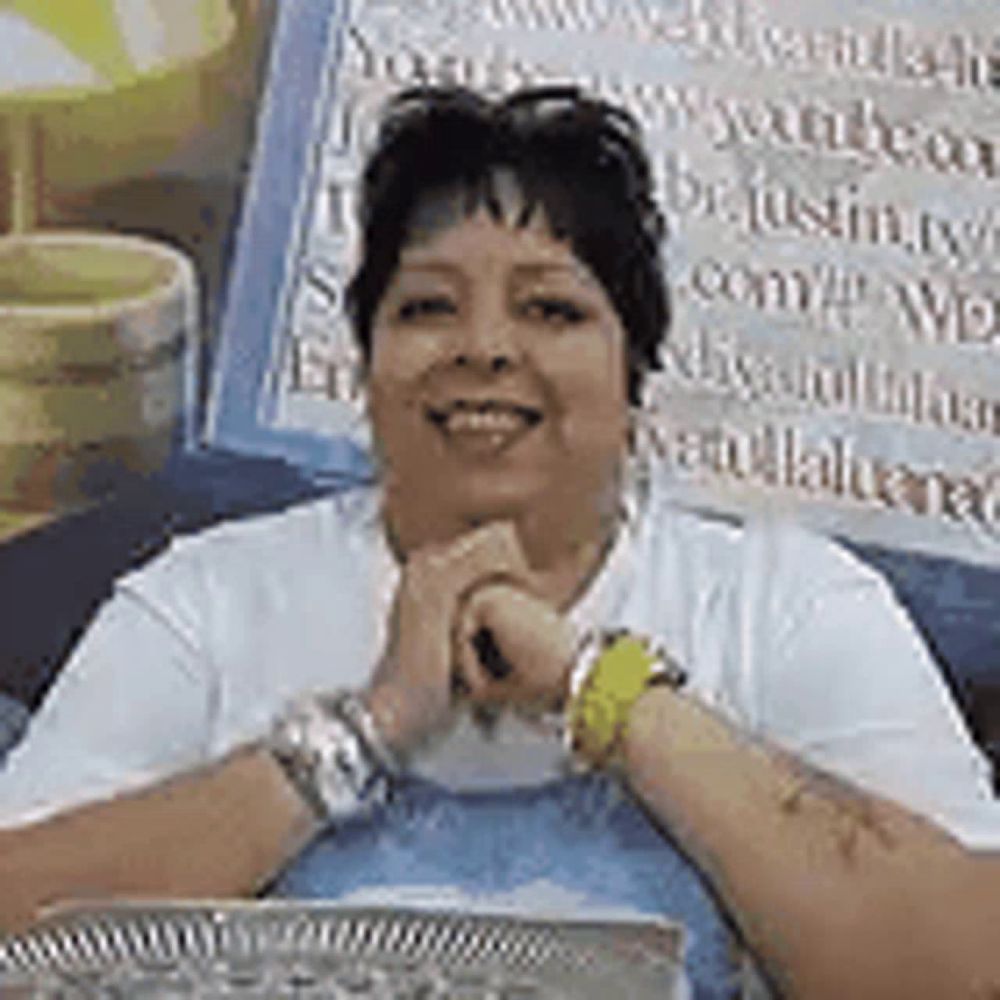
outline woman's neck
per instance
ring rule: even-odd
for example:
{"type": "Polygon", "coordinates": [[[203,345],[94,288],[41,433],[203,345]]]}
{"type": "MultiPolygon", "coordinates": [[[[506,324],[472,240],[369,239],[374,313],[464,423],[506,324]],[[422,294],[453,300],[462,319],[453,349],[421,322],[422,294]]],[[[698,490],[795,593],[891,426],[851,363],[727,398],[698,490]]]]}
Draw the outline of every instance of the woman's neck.
{"type": "Polygon", "coordinates": [[[617,535],[616,526],[612,525],[604,537],[579,547],[561,564],[550,572],[539,573],[538,591],[560,610],[567,610],[583,595],[604,564],[617,535]]]}
{"type": "Polygon", "coordinates": [[[403,504],[388,491],[385,497],[384,519],[390,544],[397,559],[404,561],[407,553],[428,544],[442,544],[487,524],[491,520],[509,520],[515,524],[527,561],[533,572],[537,592],[555,606],[564,609],[576,601],[599,571],[614,541],[620,521],[620,504],[615,490],[614,496],[593,509],[569,511],[536,505],[522,511],[491,518],[481,518],[439,510],[420,512],[411,504],[403,504]]]}

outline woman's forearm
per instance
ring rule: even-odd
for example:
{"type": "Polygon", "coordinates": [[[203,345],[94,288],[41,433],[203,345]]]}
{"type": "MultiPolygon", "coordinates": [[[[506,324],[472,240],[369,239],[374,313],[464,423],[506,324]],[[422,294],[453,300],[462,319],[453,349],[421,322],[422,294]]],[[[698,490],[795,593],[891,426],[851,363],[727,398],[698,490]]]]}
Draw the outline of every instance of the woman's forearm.
{"type": "Polygon", "coordinates": [[[790,996],[821,1000],[826,997],[889,1000],[895,997],[992,997],[991,985],[1000,989],[1000,965],[987,928],[999,917],[1000,881],[996,863],[978,863],[944,832],[893,804],[850,787],[744,735],[692,699],[655,687],[640,699],[631,716],[623,750],[630,785],[708,877],[775,981],[790,996]],[[982,880],[992,880],[996,893],[984,891],[982,880]]]}
{"type": "Polygon", "coordinates": [[[176,777],[152,788],[83,807],[24,827],[0,831],[0,932],[20,931],[36,918],[41,907],[61,901],[129,897],[227,897],[251,895],[303,846],[315,829],[316,820],[265,749],[247,748],[206,769],[176,777]]]}

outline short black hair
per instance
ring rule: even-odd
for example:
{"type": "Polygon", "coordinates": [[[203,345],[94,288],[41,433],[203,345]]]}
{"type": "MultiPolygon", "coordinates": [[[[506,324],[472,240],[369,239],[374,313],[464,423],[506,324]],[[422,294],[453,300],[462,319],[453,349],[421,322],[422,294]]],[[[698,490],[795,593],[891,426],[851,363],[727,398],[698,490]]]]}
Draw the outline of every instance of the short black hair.
{"type": "Polygon", "coordinates": [[[499,220],[504,212],[494,190],[499,168],[512,172],[524,201],[516,224],[525,225],[539,206],[557,238],[567,240],[575,254],[601,282],[628,336],[629,399],[638,403],[645,372],[659,367],[659,346],[670,322],[670,304],[660,253],[665,230],[664,219],[654,199],[652,177],[638,124],[626,110],[585,94],[575,86],[526,88],[494,101],[468,88],[423,86],[402,91],[388,102],[362,178],[358,205],[363,257],[346,291],[346,309],[365,362],[370,358],[372,319],[410,237],[415,210],[433,193],[459,191],[469,214],[484,206],[499,220]]]}

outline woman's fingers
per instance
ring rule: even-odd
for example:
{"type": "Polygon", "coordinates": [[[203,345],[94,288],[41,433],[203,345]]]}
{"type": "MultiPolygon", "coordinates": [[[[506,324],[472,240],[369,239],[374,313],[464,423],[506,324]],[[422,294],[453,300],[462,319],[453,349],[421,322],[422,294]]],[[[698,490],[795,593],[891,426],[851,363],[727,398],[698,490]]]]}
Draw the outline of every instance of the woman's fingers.
{"type": "Polygon", "coordinates": [[[461,606],[456,629],[456,657],[468,700],[481,704],[505,703],[550,708],[559,706],[564,699],[567,679],[574,655],[575,641],[572,627],[561,614],[536,596],[506,582],[487,582],[473,589],[461,606]]]}
{"type": "Polygon", "coordinates": [[[511,522],[494,522],[470,532],[449,543],[427,547],[413,554],[407,561],[407,570],[418,574],[421,582],[455,602],[462,601],[468,592],[490,579],[515,581],[523,588],[532,590],[532,573],[525,556],[515,527],[511,522]]]}
{"type": "Polygon", "coordinates": [[[444,544],[423,547],[410,553],[404,564],[390,623],[387,647],[373,681],[375,702],[402,706],[396,714],[403,717],[395,723],[401,743],[414,745],[449,725],[456,698],[483,697],[480,673],[460,668],[456,673],[456,627],[460,620],[459,611],[466,597],[486,580],[515,582],[523,589],[531,588],[531,574],[513,523],[492,523],[444,544]]]}

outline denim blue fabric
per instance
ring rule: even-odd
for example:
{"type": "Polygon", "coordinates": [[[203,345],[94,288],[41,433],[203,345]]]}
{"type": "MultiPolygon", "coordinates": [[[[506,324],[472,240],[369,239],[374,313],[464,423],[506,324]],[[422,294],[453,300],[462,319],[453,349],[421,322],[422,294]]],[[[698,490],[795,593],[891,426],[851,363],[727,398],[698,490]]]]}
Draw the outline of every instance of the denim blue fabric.
{"type": "Polygon", "coordinates": [[[510,892],[543,880],[585,900],[576,916],[587,918],[586,908],[625,908],[682,922],[688,932],[687,972],[695,999],[720,1000],[734,995],[734,940],[728,925],[695,869],[617,784],[602,775],[581,775],[535,788],[485,792],[453,793],[422,780],[408,779],[399,786],[391,803],[372,820],[354,822],[316,840],[281,874],[268,893],[276,897],[333,900],[362,889],[432,885],[477,896],[510,892]]]}

